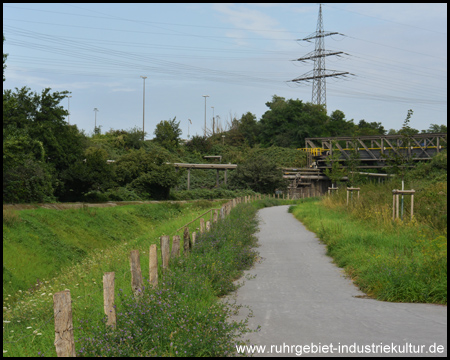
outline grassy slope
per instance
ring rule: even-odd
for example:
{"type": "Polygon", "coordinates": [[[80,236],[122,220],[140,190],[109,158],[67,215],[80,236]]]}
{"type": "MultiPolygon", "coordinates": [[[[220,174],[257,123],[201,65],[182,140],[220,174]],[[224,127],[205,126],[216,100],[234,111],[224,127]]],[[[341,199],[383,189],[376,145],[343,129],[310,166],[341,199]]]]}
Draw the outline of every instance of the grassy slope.
{"type": "Polygon", "coordinates": [[[12,294],[20,290],[24,291],[34,287],[36,283],[40,283],[59,274],[62,268],[75,264],[93,253],[133,240],[146,234],[153,235],[152,241],[156,242],[166,229],[161,228],[162,221],[170,223],[174,220],[181,225],[188,222],[197,214],[212,207],[220,207],[217,203],[204,201],[193,204],[153,204],[131,205],[109,208],[89,208],[66,210],[39,209],[16,211],[4,211],[3,226],[3,294],[12,294]],[[152,230],[159,228],[160,233],[152,234],[152,230]]]}

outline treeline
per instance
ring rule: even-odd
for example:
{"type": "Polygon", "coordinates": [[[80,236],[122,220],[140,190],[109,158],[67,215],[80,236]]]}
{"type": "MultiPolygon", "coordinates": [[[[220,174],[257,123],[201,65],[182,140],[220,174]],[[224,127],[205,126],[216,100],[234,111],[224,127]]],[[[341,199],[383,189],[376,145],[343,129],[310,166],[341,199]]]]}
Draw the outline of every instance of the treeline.
{"type": "MultiPolygon", "coordinates": [[[[90,137],[65,120],[68,114],[60,102],[69,95],[69,91],[53,92],[49,87],[38,93],[24,87],[14,91],[6,89],[3,93],[3,203],[18,203],[68,201],[105,201],[177,199],[175,189],[185,190],[186,171],[177,172],[170,162],[205,163],[204,155],[221,155],[223,163],[234,163],[240,165],[236,171],[230,172],[227,184],[220,184],[223,196],[230,196],[226,191],[252,190],[262,193],[269,193],[287,186],[277,166],[301,167],[306,165],[305,153],[295,149],[304,147],[306,137],[368,135],[385,134],[387,130],[379,123],[373,122],[346,120],[343,112],[337,109],[328,116],[324,107],[291,99],[287,100],[276,95],[266,104],[268,108],[259,121],[249,111],[239,119],[233,118],[228,126],[207,136],[195,136],[185,143],[181,139],[182,132],[176,119],[159,122],[154,131],[155,139],[144,141],[145,134],[137,128],[124,130],[110,130],[103,134],[98,127],[90,137]]],[[[191,173],[191,189],[211,189],[216,187],[215,170],[201,170],[191,173]]],[[[426,132],[446,131],[446,126],[433,125],[426,132]]],[[[7,54],[3,54],[3,81],[6,64],[7,54]]],[[[192,198],[184,194],[182,198],[192,198]]]]}

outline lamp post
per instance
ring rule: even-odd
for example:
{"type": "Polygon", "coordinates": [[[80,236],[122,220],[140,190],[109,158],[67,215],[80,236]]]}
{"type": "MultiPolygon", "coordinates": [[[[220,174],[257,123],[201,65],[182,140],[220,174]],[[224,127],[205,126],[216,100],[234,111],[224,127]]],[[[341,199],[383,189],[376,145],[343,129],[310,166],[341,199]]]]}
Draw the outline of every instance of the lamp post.
{"type": "Polygon", "coordinates": [[[208,95],[203,95],[203,96],[205,99],[205,122],[204,135],[206,138],[206,98],[210,96],[208,95]]]}
{"type": "Polygon", "coordinates": [[[148,77],[144,76],[139,76],[144,79],[143,84],[143,142],[145,139],[145,79],[148,77]]]}
{"type": "Polygon", "coordinates": [[[93,111],[95,112],[95,122],[94,131],[94,135],[96,132],[96,127],[97,129],[96,124],[96,115],[99,110],[96,108],[95,107],[93,111]]]}
{"type": "Polygon", "coordinates": [[[212,128],[213,132],[213,136],[214,134],[214,128],[215,124],[214,111],[214,106],[210,107],[213,109],[213,130],[212,128]]]}
{"type": "Polygon", "coordinates": [[[70,126],[70,98],[73,96],[68,96],[68,123],[70,126]]]}

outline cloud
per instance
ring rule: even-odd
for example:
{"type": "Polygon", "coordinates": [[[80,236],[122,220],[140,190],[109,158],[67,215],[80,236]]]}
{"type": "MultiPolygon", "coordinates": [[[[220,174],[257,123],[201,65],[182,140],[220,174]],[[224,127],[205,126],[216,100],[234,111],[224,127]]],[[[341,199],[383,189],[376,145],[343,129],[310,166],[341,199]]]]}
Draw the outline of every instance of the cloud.
{"type": "Polygon", "coordinates": [[[231,24],[240,30],[244,30],[260,36],[272,39],[286,37],[285,29],[281,27],[277,20],[262,12],[261,11],[253,10],[241,4],[224,4],[220,3],[218,4],[214,4],[213,9],[223,15],[223,21],[231,24]]]}

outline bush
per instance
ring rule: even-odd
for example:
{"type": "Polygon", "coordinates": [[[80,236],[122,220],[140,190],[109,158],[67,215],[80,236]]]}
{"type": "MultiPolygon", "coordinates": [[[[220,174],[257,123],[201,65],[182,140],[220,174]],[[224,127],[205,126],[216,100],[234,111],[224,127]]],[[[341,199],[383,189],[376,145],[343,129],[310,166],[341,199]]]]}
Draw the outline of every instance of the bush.
{"type": "Polygon", "coordinates": [[[141,201],[142,199],[136,193],[136,192],[126,187],[120,187],[116,188],[110,189],[104,194],[107,196],[109,201],[141,201]]]}
{"type": "Polygon", "coordinates": [[[208,189],[185,190],[172,192],[170,198],[172,200],[187,200],[206,199],[210,200],[217,199],[230,199],[244,196],[249,195],[253,195],[256,193],[251,190],[230,190],[219,188],[210,190],[208,189]]]}
{"type": "Polygon", "coordinates": [[[272,193],[277,189],[282,190],[286,189],[287,185],[287,181],[283,178],[282,173],[275,162],[274,162],[269,158],[262,155],[257,155],[250,158],[243,164],[238,166],[236,172],[233,177],[231,183],[236,186],[245,188],[246,187],[256,192],[267,194],[272,193]]]}
{"type": "Polygon", "coordinates": [[[45,164],[31,159],[27,159],[23,163],[8,169],[3,172],[3,203],[22,203],[45,202],[55,202],[53,180],[49,167],[45,164]]]}

